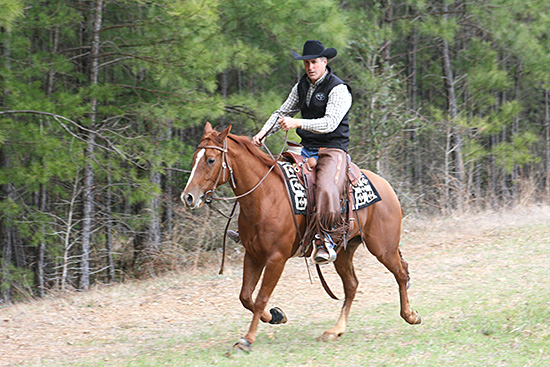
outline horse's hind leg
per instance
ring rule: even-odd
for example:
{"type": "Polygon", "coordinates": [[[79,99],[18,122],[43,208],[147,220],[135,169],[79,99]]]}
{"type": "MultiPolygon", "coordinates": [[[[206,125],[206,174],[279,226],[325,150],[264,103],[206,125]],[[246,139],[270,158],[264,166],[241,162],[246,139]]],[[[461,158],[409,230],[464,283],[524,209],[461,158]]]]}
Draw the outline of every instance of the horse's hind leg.
{"type": "Polygon", "coordinates": [[[343,283],[345,298],[338,321],[334,327],[325,331],[319,339],[323,341],[334,340],[345,332],[347,325],[347,321],[350,311],[352,303],[355,297],[357,288],[359,283],[354,270],[353,261],[353,255],[355,248],[349,248],[349,246],[347,251],[341,251],[338,255],[337,259],[334,264],[335,268],[343,283]]]}
{"type": "Polygon", "coordinates": [[[397,249],[376,256],[379,261],[393,274],[398,284],[400,297],[401,317],[410,324],[421,324],[421,319],[418,313],[412,309],[409,302],[407,288],[409,279],[408,270],[408,264],[404,261],[398,248],[397,249]]]}

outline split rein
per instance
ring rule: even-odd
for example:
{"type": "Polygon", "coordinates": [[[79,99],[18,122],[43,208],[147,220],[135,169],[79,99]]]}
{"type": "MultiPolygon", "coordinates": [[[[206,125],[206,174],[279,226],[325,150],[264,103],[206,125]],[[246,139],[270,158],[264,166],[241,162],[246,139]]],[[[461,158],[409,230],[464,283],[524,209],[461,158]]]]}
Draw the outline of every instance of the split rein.
{"type": "MultiPolygon", "coordinates": [[[[248,191],[242,194],[231,197],[217,197],[213,196],[214,192],[217,188],[223,173],[223,180],[225,180],[225,170],[228,169],[229,173],[230,185],[236,190],[236,186],[233,171],[228,159],[227,136],[223,143],[223,147],[212,145],[199,145],[197,149],[214,149],[222,151],[222,168],[219,173],[216,181],[212,189],[207,192],[204,196],[210,195],[205,201],[210,204],[212,199],[226,201],[233,200],[237,200],[250,194],[258,188],[265,180],[271,172],[277,166],[277,161],[265,144],[261,143],[269,153],[274,162],[262,179],[252,188],[248,191]]],[[[278,156],[281,156],[287,144],[288,138],[288,133],[287,131],[281,151],[278,156]]]]}

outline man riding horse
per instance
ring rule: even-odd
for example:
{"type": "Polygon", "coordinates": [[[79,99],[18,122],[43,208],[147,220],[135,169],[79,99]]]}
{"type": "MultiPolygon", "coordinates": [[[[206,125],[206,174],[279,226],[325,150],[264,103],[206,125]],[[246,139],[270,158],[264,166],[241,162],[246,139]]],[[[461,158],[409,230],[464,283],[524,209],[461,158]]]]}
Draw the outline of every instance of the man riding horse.
{"type": "Polygon", "coordinates": [[[233,347],[238,350],[249,351],[257,336],[259,323],[282,324],[288,320],[280,307],[267,308],[272,293],[279,281],[287,261],[313,242],[315,246],[314,260],[318,262],[334,262],[335,269],[342,281],[345,298],[336,324],[322,334],[321,340],[333,340],[344,333],[359,282],[354,269],[353,261],[356,250],[363,244],[394,276],[399,286],[400,316],[410,324],[421,324],[421,317],[410,306],[407,288],[409,279],[408,266],[399,249],[402,215],[402,209],[395,191],[386,180],[373,172],[362,169],[361,173],[376,189],[381,199],[366,206],[354,208],[355,225],[347,227],[341,213],[341,194],[348,185],[348,171],[347,149],[349,141],[349,127],[348,114],[352,101],[350,88],[327,67],[327,59],[337,56],[334,48],[325,49],[320,41],[306,41],[301,56],[293,52],[294,58],[304,62],[306,73],[294,87],[286,101],[270,118],[251,142],[249,138],[230,134],[231,125],[219,133],[207,122],[200,143],[193,156],[193,169],[180,198],[189,209],[197,209],[206,203],[218,186],[229,183],[241,209],[238,220],[239,232],[244,249],[242,286],[239,296],[242,305],[253,313],[248,331],[233,347]],[[265,137],[281,128],[285,130],[296,129],[302,140],[302,156],[309,161],[317,159],[317,185],[314,197],[316,213],[308,224],[305,215],[292,216],[289,206],[291,199],[286,190],[287,186],[282,172],[274,169],[278,163],[256,147],[262,145],[265,137]],[[339,251],[336,259],[334,243],[348,245],[335,248],[339,251]],[[300,120],[292,118],[299,112],[303,113],[300,120]]]}
{"type": "MultiPolygon", "coordinates": [[[[266,137],[282,128],[285,132],[295,128],[300,137],[302,146],[301,155],[316,164],[315,209],[309,223],[306,240],[313,242],[314,253],[313,258],[316,263],[321,264],[332,262],[336,260],[335,246],[343,240],[345,228],[341,212],[341,201],[345,198],[347,187],[347,171],[348,167],[347,150],[349,142],[349,121],[348,116],[352,101],[351,88],[332,72],[331,68],[327,65],[328,59],[335,57],[337,53],[335,48],[325,48],[319,40],[309,40],[304,43],[302,56],[292,51],[293,58],[304,61],[305,73],[293,87],[288,97],[281,107],[272,114],[260,131],[252,140],[253,144],[259,147],[264,143],[266,137]],[[300,112],[302,119],[292,118],[300,112]]],[[[234,232],[231,238],[236,238],[234,232]]]]}

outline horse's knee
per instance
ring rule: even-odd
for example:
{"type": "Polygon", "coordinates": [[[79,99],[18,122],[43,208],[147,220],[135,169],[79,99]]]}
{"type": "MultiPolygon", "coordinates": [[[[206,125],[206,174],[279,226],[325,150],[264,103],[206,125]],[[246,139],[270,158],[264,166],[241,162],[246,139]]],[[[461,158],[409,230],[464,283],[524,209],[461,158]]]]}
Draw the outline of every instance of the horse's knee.
{"type": "Polygon", "coordinates": [[[354,300],[356,293],[359,283],[358,279],[353,269],[354,268],[342,268],[342,266],[337,266],[336,269],[342,281],[344,289],[345,295],[346,300],[354,300]]]}
{"type": "Polygon", "coordinates": [[[243,306],[247,309],[251,311],[253,311],[253,304],[251,294],[249,294],[245,292],[241,292],[239,296],[240,301],[243,306]]]}

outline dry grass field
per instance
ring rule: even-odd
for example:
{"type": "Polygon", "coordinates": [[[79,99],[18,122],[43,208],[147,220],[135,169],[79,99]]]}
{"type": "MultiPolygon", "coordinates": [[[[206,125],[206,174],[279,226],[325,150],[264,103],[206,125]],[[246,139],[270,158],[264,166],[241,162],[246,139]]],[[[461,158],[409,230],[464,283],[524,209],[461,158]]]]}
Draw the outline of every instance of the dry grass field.
{"type": "MultiPolygon", "coordinates": [[[[348,332],[337,341],[326,343],[317,342],[315,338],[336,321],[342,302],[329,299],[315,275],[311,284],[304,259],[290,259],[269,305],[282,307],[289,319],[288,324],[280,326],[260,325],[257,343],[249,355],[223,356],[246,330],[252,315],[239,304],[241,263],[237,259],[229,262],[223,275],[217,275],[218,258],[208,266],[194,271],[174,273],[151,279],[95,288],[89,292],[52,295],[45,299],[0,308],[0,366],[110,366],[203,365],[352,366],[357,365],[390,366],[401,364],[429,366],[458,365],[511,366],[548,366],[550,362],[550,231],[550,206],[530,206],[507,210],[449,217],[429,218],[405,218],[401,248],[411,273],[410,299],[413,307],[423,318],[423,325],[411,326],[400,319],[396,284],[391,274],[364,249],[357,250],[356,265],[360,286],[350,317],[348,332]]],[[[332,266],[323,267],[327,280],[337,295],[343,295],[340,284],[332,266]]]]}

